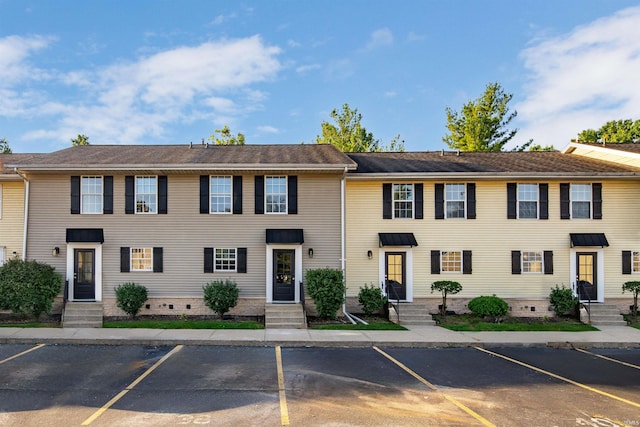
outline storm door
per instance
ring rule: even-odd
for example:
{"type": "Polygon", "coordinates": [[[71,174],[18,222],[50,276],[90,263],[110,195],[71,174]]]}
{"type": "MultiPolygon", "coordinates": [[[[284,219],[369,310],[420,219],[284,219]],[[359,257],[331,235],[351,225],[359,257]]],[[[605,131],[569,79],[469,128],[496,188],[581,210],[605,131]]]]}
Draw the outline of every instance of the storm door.
{"type": "Polygon", "coordinates": [[[73,292],[73,300],[95,300],[95,249],[74,249],[74,269],[73,292]]]}
{"type": "Polygon", "coordinates": [[[405,252],[385,252],[385,283],[387,290],[387,295],[390,300],[406,300],[406,271],[405,252]]]}
{"type": "Polygon", "coordinates": [[[577,290],[580,300],[583,301],[591,300],[592,301],[597,300],[597,253],[593,252],[578,252],[576,255],[576,269],[577,273],[576,282],[577,290]]]}
{"type": "Polygon", "coordinates": [[[295,297],[295,250],[283,249],[273,249],[273,301],[294,301],[295,297]]]}

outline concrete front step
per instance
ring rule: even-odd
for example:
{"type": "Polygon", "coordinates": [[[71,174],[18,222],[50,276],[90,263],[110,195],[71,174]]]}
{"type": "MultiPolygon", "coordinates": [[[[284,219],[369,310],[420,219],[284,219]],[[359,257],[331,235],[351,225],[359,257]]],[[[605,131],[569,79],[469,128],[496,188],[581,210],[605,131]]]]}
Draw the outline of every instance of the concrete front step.
{"type": "Polygon", "coordinates": [[[600,325],[605,326],[625,326],[626,322],[623,318],[619,308],[617,306],[609,304],[591,304],[589,307],[590,314],[589,318],[592,325],[596,326],[600,325]]]}
{"type": "Polygon", "coordinates": [[[102,303],[98,302],[67,302],[64,311],[62,318],[62,324],[63,328],[98,328],[102,327],[103,315],[103,310],[102,303]]]}
{"type": "Polygon", "coordinates": [[[265,304],[265,328],[272,329],[306,329],[306,317],[301,304],[265,304]]]}
{"type": "MultiPolygon", "coordinates": [[[[428,310],[428,308],[425,304],[407,303],[400,303],[399,311],[400,325],[435,325],[435,322],[428,310]]],[[[395,312],[390,313],[390,320],[397,321],[397,316],[395,312]]]]}

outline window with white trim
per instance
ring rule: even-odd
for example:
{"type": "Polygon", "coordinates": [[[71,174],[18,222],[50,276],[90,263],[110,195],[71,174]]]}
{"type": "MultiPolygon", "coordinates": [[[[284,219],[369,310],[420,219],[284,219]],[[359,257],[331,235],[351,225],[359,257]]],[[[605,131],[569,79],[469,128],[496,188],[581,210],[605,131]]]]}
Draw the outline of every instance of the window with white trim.
{"type": "Polygon", "coordinates": [[[6,256],[6,250],[5,246],[0,246],[0,266],[3,266],[5,262],[6,256]]]}
{"type": "Polygon", "coordinates": [[[413,184],[393,184],[393,206],[394,218],[413,218],[414,198],[413,184]]]}
{"type": "Polygon", "coordinates": [[[446,218],[465,218],[466,187],[465,184],[445,184],[445,208],[446,218]]]}
{"type": "Polygon", "coordinates": [[[538,202],[539,198],[538,193],[538,184],[518,184],[517,200],[518,212],[518,218],[525,219],[538,219],[538,202]]]}
{"type": "Polygon", "coordinates": [[[136,214],[157,214],[157,176],[135,176],[135,190],[136,210],[136,214]]]}
{"type": "Polygon", "coordinates": [[[462,272],[462,251],[441,251],[440,261],[441,261],[440,271],[445,272],[454,272],[458,273],[462,272]]]}
{"type": "Polygon", "coordinates": [[[287,176],[265,176],[265,213],[280,213],[287,214],[287,176]]]}
{"type": "Polygon", "coordinates": [[[543,251],[522,251],[521,254],[522,269],[522,273],[540,273],[540,274],[544,272],[543,257],[543,251]]]}
{"type": "Polygon", "coordinates": [[[210,213],[232,213],[232,176],[210,176],[210,213]]]}
{"type": "Polygon", "coordinates": [[[2,213],[3,191],[3,187],[0,183],[0,219],[2,219],[2,213]]]}
{"type": "Polygon", "coordinates": [[[571,217],[573,219],[587,219],[591,218],[591,203],[592,199],[591,188],[591,184],[571,184],[570,191],[571,217]]]}
{"type": "Polygon", "coordinates": [[[130,248],[130,271],[153,271],[153,248],[130,248]]]}
{"type": "Polygon", "coordinates": [[[81,176],[81,214],[103,214],[103,176],[81,176]]]}
{"type": "Polygon", "coordinates": [[[632,273],[640,273],[640,251],[633,251],[632,254],[632,260],[631,264],[632,268],[632,273]]]}
{"type": "Polygon", "coordinates": [[[237,253],[236,248],[214,248],[214,271],[224,271],[235,272],[237,269],[237,253]]]}

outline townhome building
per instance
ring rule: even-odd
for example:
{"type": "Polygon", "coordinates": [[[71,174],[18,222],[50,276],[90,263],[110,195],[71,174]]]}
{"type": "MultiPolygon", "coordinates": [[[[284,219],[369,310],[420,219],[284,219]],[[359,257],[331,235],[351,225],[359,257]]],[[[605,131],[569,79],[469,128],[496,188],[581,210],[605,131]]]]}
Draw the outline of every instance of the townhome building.
{"type": "Polygon", "coordinates": [[[348,307],[356,307],[358,290],[365,285],[381,286],[391,299],[410,304],[423,304],[429,312],[436,313],[442,301],[441,294],[431,292],[431,284],[439,280],[458,281],[464,288],[459,294],[449,296],[448,310],[467,312],[466,303],[472,298],[483,295],[496,295],[508,301],[513,316],[549,316],[549,291],[556,286],[572,288],[583,302],[589,304],[614,303],[623,314],[629,312],[630,296],[622,294],[621,285],[640,273],[640,222],[636,220],[640,207],[640,169],[636,154],[623,156],[624,150],[637,152],[635,144],[619,146],[617,152],[594,152],[594,148],[575,143],[563,152],[451,152],[355,153],[349,155],[359,166],[347,176],[346,209],[348,307]]]}
{"type": "MultiPolygon", "coordinates": [[[[6,163],[29,183],[26,257],[48,263],[61,272],[67,283],[64,293],[67,304],[100,303],[104,316],[124,315],[116,306],[115,289],[121,283],[134,282],[148,287],[149,300],[140,314],[163,315],[188,315],[211,314],[203,300],[203,285],[214,280],[233,280],[239,287],[239,303],[231,313],[238,315],[264,315],[266,305],[277,303],[300,305],[305,270],[322,267],[343,268],[343,199],[346,173],[356,167],[355,162],[331,145],[268,145],[214,146],[206,144],[180,145],[91,145],[74,147],[32,158],[22,158],[6,163]]],[[[8,250],[16,250],[14,244],[6,242],[8,250]]],[[[4,195],[12,191],[2,183],[4,195]]],[[[21,186],[20,179],[10,185],[21,186]]]]}

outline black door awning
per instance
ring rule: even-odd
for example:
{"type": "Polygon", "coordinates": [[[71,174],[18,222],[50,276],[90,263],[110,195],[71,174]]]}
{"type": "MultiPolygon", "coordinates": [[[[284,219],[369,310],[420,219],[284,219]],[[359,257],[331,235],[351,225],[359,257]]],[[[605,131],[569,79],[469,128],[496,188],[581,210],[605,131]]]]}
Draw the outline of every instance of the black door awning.
{"type": "Polygon", "coordinates": [[[413,233],[379,233],[379,238],[380,246],[418,246],[418,244],[413,233]]]}
{"type": "Polygon", "coordinates": [[[608,247],[609,244],[604,233],[570,233],[571,247],[584,246],[593,246],[608,247]]]}
{"type": "Polygon", "coordinates": [[[79,242],[83,242],[104,243],[104,238],[103,229],[66,229],[66,243],[79,242]]]}
{"type": "Polygon", "coordinates": [[[303,229],[266,229],[266,244],[288,244],[295,243],[300,244],[304,243],[303,233],[303,229]]]}

